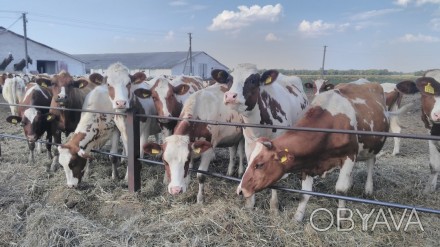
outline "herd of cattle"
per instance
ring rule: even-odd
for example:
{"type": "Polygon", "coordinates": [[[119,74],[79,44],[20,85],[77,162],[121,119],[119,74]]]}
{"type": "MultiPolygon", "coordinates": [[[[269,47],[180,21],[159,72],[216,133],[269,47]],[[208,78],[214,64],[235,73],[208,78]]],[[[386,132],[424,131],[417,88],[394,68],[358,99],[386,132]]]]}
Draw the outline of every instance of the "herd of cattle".
{"type": "MultiPolygon", "coordinates": [[[[10,106],[12,115],[6,118],[9,123],[22,125],[30,150],[29,160],[33,162],[36,141],[46,134],[48,154],[53,171],[59,165],[63,166],[69,187],[76,187],[88,172],[88,160],[92,158],[91,149],[98,149],[110,140],[112,153],[118,152],[119,140],[123,142],[123,149],[127,151],[127,131],[130,126],[125,115],[98,113],[103,112],[122,113],[134,108],[140,114],[164,117],[179,117],[180,119],[140,117],[140,153],[161,157],[165,166],[164,180],[168,185],[168,192],[173,195],[186,192],[189,181],[189,170],[193,165],[194,159],[200,158],[199,170],[206,171],[215,155],[214,147],[229,147],[230,159],[227,174],[232,176],[237,152],[239,159],[238,176],[242,177],[236,192],[246,198],[246,207],[254,207],[255,193],[270,186],[290,173],[298,173],[302,183],[302,189],[311,191],[314,176],[324,176],[335,168],[340,170],[335,188],[337,193],[346,193],[352,185],[352,171],[356,162],[364,160],[369,168],[364,191],[368,194],[373,193],[373,171],[377,155],[383,147],[386,137],[374,135],[288,130],[284,127],[301,127],[400,133],[397,116],[406,110],[406,106],[400,107],[402,95],[421,92],[422,120],[432,135],[440,135],[440,70],[431,70],[415,81],[404,81],[397,84],[386,83],[380,84],[361,79],[357,81],[335,85],[323,80],[303,84],[299,77],[283,75],[276,70],[269,70],[260,74],[254,64],[240,64],[230,72],[214,69],[211,74],[215,83],[205,86],[200,78],[191,76],[159,76],[148,79],[142,71],[132,75],[122,63],[113,63],[107,70],[105,75],[91,74],[88,78],[82,77],[75,78],[65,71],[55,75],[38,75],[29,80],[20,75],[3,74],[0,81],[3,86],[3,97],[9,103],[21,106],[10,106]],[[233,123],[260,125],[276,125],[284,128],[242,127],[233,123]],[[303,87],[312,88],[315,93],[313,101],[309,102],[303,87]],[[212,124],[192,120],[202,120],[232,123],[230,125],[212,124]],[[51,142],[60,144],[52,155],[51,142]],[[61,143],[62,132],[68,137],[66,143],[61,143]],[[149,136],[156,136],[156,142],[148,141],[149,136]],[[244,171],[244,156],[248,165],[244,171]],[[73,112],[65,109],[78,109],[73,112]]],[[[431,192],[435,190],[440,166],[440,141],[429,141],[431,175],[424,191],[431,192]]],[[[303,194],[294,218],[299,221],[303,219],[309,195],[303,194]]],[[[197,197],[198,204],[203,202],[205,176],[198,172],[199,191],[197,197]]],[[[277,211],[278,201],[276,190],[272,190],[270,208],[277,211]]],[[[113,166],[112,178],[117,179],[118,158],[109,158],[113,166]]],[[[393,156],[399,153],[399,139],[395,138],[393,156]]],[[[339,208],[345,208],[345,201],[339,200],[339,208]]]]}

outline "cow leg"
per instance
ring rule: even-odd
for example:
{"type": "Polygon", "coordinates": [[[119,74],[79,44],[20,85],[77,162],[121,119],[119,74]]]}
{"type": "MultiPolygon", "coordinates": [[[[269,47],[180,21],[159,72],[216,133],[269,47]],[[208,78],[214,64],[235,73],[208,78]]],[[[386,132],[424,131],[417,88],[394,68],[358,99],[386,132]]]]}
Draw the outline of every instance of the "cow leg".
{"type": "Polygon", "coordinates": [[[436,147],[433,140],[432,142],[430,139],[429,143],[430,163],[430,168],[431,174],[429,175],[428,182],[424,190],[424,193],[427,194],[435,191],[437,182],[438,175],[440,171],[440,153],[436,147]]]}
{"type": "MultiPolygon", "coordinates": [[[[58,169],[59,165],[59,160],[58,162],[59,157],[59,153],[57,148],[55,148],[54,153],[54,154],[50,168],[50,171],[54,172],[58,169]]],[[[58,130],[54,136],[54,142],[58,144],[61,144],[61,132],[59,131],[58,130]]]]}
{"type": "Polygon", "coordinates": [[[37,142],[36,145],[37,151],[38,153],[42,153],[42,146],[40,142],[37,142]]]}
{"type": "MultiPolygon", "coordinates": [[[[390,119],[390,129],[391,133],[399,133],[401,132],[401,128],[399,125],[398,120],[398,116],[391,116],[390,119]]],[[[394,147],[392,155],[394,156],[400,153],[400,138],[396,137],[394,137],[394,147]]]]}
{"type": "MultiPolygon", "coordinates": [[[[201,155],[201,159],[200,164],[198,169],[202,171],[207,171],[209,167],[211,161],[215,156],[214,150],[215,149],[211,148],[207,150],[201,155]]],[[[197,197],[197,203],[201,205],[204,201],[204,187],[206,178],[205,174],[197,173],[197,177],[199,184],[199,189],[197,197]]]]}
{"type": "MultiPolygon", "coordinates": [[[[344,162],[341,169],[340,168],[340,172],[335,188],[336,192],[340,194],[346,194],[352,185],[352,170],[354,166],[355,162],[349,158],[347,156],[347,158],[344,162]]],[[[345,200],[340,199],[339,201],[338,208],[343,209],[345,208],[345,200]]],[[[341,210],[341,216],[345,216],[345,210],[341,210]]]]}
{"type": "MultiPolygon", "coordinates": [[[[110,152],[113,153],[117,153],[118,151],[118,147],[120,136],[120,135],[119,131],[115,130],[116,131],[113,131],[111,139],[111,148],[110,152]]],[[[119,165],[119,157],[114,156],[110,155],[109,158],[112,164],[112,179],[115,180],[119,178],[119,175],[117,169],[119,165]]]]}
{"type": "Polygon", "coordinates": [[[235,146],[229,147],[229,161],[227,175],[230,176],[233,174],[234,170],[235,157],[237,152],[237,145],[233,145],[235,146]]]}
{"type": "Polygon", "coordinates": [[[90,164],[91,160],[89,159],[87,159],[86,162],[86,164],[83,170],[84,170],[84,175],[83,173],[82,181],[85,181],[83,182],[87,181],[90,175],[90,164]]]}
{"type": "Polygon", "coordinates": [[[47,156],[49,160],[52,160],[53,158],[51,150],[52,145],[48,143],[51,143],[52,141],[52,135],[51,135],[48,133],[46,133],[46,142],[47,140],[46,146],[47,152],[47,156]]]}
{"type": "MultiPolygon", "coordinates": [[[[310,199],[311,195],[305,194],[301,194],[301,199],[298,205],[297,209],[295,213],[294,218],[296,221],[300,222],[303,220],[307,204],[309,199],[310,199]]],[[[307,191],[312,191],[313,181],[313,177],[310,176],[303,173],[302,176],[302,190],[307,191]]]]}
{"type": "Polygon", "coordinates": [[[30,152],[28,162],[32,164],[36,163],[35,162],[34,154],[35,144],[34,142],[29,142],[28,140],[28,145],[30,152]]]}
{"type": "Polygon", "coordinates": [[[375,157],[372,158],[366,161],[368,173],[367,174],[367,178],[365,186],[365,193],[368,195],[372,195],[373,193],[374,188],[373,183],[373,177],[374,167],[376,159],[375,157]]]}
{"type": "Polygon", "coordinates": [[[271,189],[271,193],[270,206],[270,210],[274,213],[278,213],[279,207],[279,203],[278,199],[277,190],[275,189],[271,189]]]}
{"type": "Polygon", "coordinates": [[[239,163],[238,176],[241,178],[244,172],[244,166],[243,162],[244,156],[244,139],[242,139],[239,143],[237,150],[239,158],[239,163]]]}

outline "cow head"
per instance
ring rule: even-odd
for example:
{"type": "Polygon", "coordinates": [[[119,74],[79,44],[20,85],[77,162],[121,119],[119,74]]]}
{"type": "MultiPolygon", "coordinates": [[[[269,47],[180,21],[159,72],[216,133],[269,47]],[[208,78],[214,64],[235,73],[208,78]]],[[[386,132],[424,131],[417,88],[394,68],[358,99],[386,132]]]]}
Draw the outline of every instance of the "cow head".
{"type": "Polygon", "coordinates": [[[84,174],[85,166],[86,168],[87,159],[91,158],[89,155],[84,153],[84,151],[77,146],[73,145],[66,144],[58,147],[59,155],[59,163],[63,166],[65,173],[67,181],[67,187],[72,188],[77,187],[81,181],[84,174]]]}
{"type": "Polygon", "coordinates": [[[149,90],[141,88],[137,89],[132,93],[131,88],[132,84],[136,84],[143,83],[146,79],[146,75],[142,72],[135,73],[134,75],[130,75],[128,68],[120,63],[116,63],[109,66],[107,70],[107,74],[106,81],[108,86],[109,96],[112,103],[113,108],[118,112],[124,112],[129,109],[130,109],[134,95],[141,98],[147,98],[151,96],[151,92],[149,90]]]}
{"type": "Polygon", "coordinates": [[[191,155],[199,155],[212,147],[210,142],[204,141],[196,141],[192,143],[189,140],[189,136],[181,135],[173,135],[165,138],[164,144],[161,145],[153,143],[146,143],[143,148],[145,153],[152,155],[162,154],[162,159],[164,164],[167,177],[170,182],[168,185],[168,192],[174,195],[186,192],[188,186],[186,176],[187,178],[191,155]]]}
{"type": "MultiPolygon", "coordinates": [[[[155,83],[151,89],[151,94],[158,116],[171,117],[178,117],[180,114],[183,105],[181,100],[178,99],[178,97],[186,94],[190,91],[190,85],[182,83],[175,86],[170,83],[170,80],[164,77],[158,77],[151,83],[155,83]]],[[[166,123],[170,121],[166,119],[158,119],[161,123],[166,123]]]]}
{"type": "Polygon", "coordinates": [[[281,150],[274,146],[270,140],[266,138],[259,138],[256,143],[255,148],[251,153],[248,166],[237,189],[238,195],[243,194],[245,198],[252,196],[253,194],[266,188],[282,178],[286,170],[286,164],[293,162],[294,158],[292,154],[290,154],[288,150],[281,150]]]}
{"type": "Polygon", "coordinates": [[[44,126],[48,124],[47,118],[47,114],[42,113],[41,111],[35,108],[28,108],[23,112],[22,116],[11,116],[7,117],[6,121],[12,124],[20,124],[23,128],[26,139],[31,143],[33,143],[36,141],[44,134],[45,130],[44,126]]]}
{"type": "Polygon", "coordinates": [[[68,95],[71,95],[70,91],[74,88],[82,88],[88,86],[88,80],[85,78],[81,78],[74,80],[72,76],[66,71],[62,71],[58,74],[53,76],[52,81],[52,85],[53,101],[56,102],[52,104],[52,106],[63,107],[69,105],[69,101],[73,100],[75,99],[69,99],[68,95]]]}
{"type": "Polygon", "coordinates": [[[305,83],[304,85],[306,88],[313,89],[314,95],[317,95],[325,91],[326,91],[330,90],[334,88],[334,84],[328,82],[330,81],[323,79],[317,79],[311,83],[309,82],[305,83]]]}

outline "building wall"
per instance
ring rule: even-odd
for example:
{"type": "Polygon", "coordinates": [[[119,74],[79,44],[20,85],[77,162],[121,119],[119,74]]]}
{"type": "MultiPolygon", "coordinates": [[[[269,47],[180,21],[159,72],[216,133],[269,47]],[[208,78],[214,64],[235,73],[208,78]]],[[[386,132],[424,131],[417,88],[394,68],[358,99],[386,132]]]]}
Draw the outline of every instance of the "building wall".
{"type": "MultiPolygon", "coordinates": [[[[79,61],[50,48],[43,46],[40,44],[28,40],[27,44],[29,57],[33,60],[31,64],[28,65],[28,72],[39,71],[37,70],[45,67],[46,73],[53,74],[60,72],[62,69],[66,70],[73,75],[85,75],[85,64],[79,61]],[[36,68],[38,64],[41,68],[36,68]]],[[[6,72],[13,72],[14,68],[13,64],[19,63],[25,56],[24,39],[8,32],[0,33],[0,61],[7,57],[10,51],[14,59],[5,69],[6,72]]],[[[22,70],[25,71],[26,67],[22,70]]]]}
{"type": "MultiPolygon", "coordinates": [[[[221,69],[228,70],[228,68],[224,66],[211,57],[204,53],[201,53],[193,57],[192,66],[193,67],[193,71],[192,75],[196,76],[200,76],[201,78],[206,79],[211,77],[211,71],[214,69],[221,69]]],[[[172,68],[172,75],[176,75],[189,74],[189,61],[188,61],[185,66],[185,62],[182,63],[177,65],[172,68]]]]}

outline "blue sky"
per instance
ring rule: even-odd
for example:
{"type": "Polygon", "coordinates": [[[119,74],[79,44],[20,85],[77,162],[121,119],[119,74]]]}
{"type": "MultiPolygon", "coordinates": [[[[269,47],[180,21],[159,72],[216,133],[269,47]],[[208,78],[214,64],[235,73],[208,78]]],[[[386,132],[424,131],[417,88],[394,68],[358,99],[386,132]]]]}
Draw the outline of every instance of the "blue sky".
{"type": "Polygon", "coordinates": [[[88,53],[109,53],[175,51],[187,51],[189,44],[188,33],[192,33],[193,51],[204,51],[230,68],[240,63],[248,62],[256,64],[261,69],[318,69],[322,66],[323,46],[327,46],[325,69],[383,69],[406,72],[439,68],[440,64],[437,60],[440,52],[440,0],[291,0],[279,1],[195,0],[79,0],[72,1],[61,0],[0,0],[0,25],[22,35],[23,27],[20,17],[22,12],[27,12],[28,24],[28,37],[62,51],[73,54],[88,53]]]}

